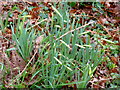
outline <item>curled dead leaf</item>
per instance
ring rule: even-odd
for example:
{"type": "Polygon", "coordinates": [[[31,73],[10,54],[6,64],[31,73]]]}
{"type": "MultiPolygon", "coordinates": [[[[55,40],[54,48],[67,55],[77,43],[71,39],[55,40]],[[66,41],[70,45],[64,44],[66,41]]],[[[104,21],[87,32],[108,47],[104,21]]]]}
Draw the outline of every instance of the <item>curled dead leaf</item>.
{"type": "Polygon", "coordinates": [[[113,63],[117,65],[118,65],[118,61],[116,57],[112,56],[110,58],[113,63]]]}
{"type": "Polygon", "coordinates": [[[35,43],[38,45],[42,42],[44,35],[40,35],[40,36],[36,38],[35,43]]]}
{"type": "Polygon", "coordinates": [[[98,23],[108,25],[109,24],[107,19],[103,17],[100,17],[98,21],[98,23]]]}
{"type": "Polygon", "coordinates": [[[118,68],[114,68],[110,70],[110,73],[118,73],[120,72],[116,69],[118,68]]]}

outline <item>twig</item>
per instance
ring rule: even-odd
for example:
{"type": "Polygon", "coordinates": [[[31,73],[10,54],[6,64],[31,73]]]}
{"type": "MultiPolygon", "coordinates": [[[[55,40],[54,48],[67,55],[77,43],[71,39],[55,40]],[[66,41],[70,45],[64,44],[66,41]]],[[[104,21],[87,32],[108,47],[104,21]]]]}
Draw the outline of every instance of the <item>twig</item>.
{"type": "Polygon", "coordinates": [[[19,78],[29,65],[35,56],[38,50],[36,50],[34,54],[25,67],[22,71],[18,76],[17,78],[19,78]]]}
{"type": "Polygon", "coordinates": [[[41,23],[45,21],[48,21],[48,19],[44,19],[34,25],[27,29],[28,30],[32,28],[41,23]]]}
{"type": "Polygon", "coordinates": [[[23,73],[29,65],[35,56],[38,50],[36,50],[34,54],[30,60],[22,71],[21,73],[16,76],[16,79],[11,83],[14,83],[23,73]]]}
{"type": "Polygon", "coordinates": [[[69,31],[62,35],[58,38],[55,40],[58,40],[63,37],[70,33],[71,33],[84,27],[90,24],[95,23],[95,21],[91,22],[89,22],[89,23],[79,27],[75,29],[69,31]]]}

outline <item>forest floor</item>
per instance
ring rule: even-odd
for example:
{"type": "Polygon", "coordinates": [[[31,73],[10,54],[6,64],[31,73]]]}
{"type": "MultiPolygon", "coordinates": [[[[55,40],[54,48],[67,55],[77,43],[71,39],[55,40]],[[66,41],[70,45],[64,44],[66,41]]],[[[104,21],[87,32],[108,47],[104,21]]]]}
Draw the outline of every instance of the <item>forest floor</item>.
{"type": "Polygon", "coordinates": [[[3,88],[75,88],[119,88],[120,86],[120,29],[120,6],[119,2],[90,2],[92,3],[84,2],[60,2],[56,3],[40,2],[9,2],[1,1],[0,4],[0,87],[3,88]]]}

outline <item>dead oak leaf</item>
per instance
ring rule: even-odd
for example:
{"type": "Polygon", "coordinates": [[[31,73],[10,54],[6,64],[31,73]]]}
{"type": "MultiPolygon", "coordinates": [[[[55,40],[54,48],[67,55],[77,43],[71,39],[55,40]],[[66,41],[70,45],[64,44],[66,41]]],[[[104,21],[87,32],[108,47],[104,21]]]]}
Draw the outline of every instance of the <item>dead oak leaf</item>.
{"type": "Polygon", "coordinates": [[[110,56],[111,61],[115,64],[118,65],[118,61],[116,57],[112,56],[110,56]]]}

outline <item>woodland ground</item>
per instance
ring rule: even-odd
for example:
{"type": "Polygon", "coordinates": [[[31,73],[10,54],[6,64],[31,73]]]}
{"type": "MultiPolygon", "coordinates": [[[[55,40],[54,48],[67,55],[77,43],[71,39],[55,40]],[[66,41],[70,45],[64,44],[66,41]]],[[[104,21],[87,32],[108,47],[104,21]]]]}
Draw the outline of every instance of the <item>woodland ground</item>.
{"type": "Polygon", "coordinates": [[[60,2],[56,3],[38,2],[11,2],[13,3],[1,1],[0,4],[0,87],[3,88],[75,88],[73,89],[80,88],[120,88],[120,60],[119,62],[120,56],[120,30],[119,32],[120,24],[120,6],[119,2],[115,3],[116,2],[90,2],[92,3],[84,2],[60,2]]]}

